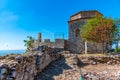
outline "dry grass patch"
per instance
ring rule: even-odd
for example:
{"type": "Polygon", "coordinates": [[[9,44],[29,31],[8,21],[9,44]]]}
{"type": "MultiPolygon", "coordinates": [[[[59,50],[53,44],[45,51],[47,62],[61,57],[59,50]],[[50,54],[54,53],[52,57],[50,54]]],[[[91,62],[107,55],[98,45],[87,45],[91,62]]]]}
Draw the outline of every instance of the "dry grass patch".
{"type": "Polygon", "coordinates": [[[80,54],[79,57],[106,57],[106,55],[104,54],[97,53],[93,54],[80,54]]]}

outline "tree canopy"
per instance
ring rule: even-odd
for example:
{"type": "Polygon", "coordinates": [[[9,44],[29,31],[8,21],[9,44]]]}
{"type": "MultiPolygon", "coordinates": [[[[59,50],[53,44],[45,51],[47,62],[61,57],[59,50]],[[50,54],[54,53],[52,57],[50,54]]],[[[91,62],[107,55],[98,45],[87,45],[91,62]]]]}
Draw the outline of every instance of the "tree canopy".
{"type": "Polygon", "coordinates": [[[115,35],[116,35],[117,31],[118,31],[116,26],[113,20],[109,18],[96,17],[88,20],[87,20],[86,24],[81,28],[81,33],[80,34],[83,39],[88,41],[89,42],[99,43],[110,42],[115,35]]]}
{"type": "Polygon", "coordinates": [[[87,20],[85,25],[83,25],[83,27],[81,29],[81,33],[80,34],[83,40],[94,43],[101,43],[101,48],[103,54],[104,52],[104,45],[105,43],[107,48],[107,44],[112,44],[112,40],[113,41],[115,37],[118,32],[118,30],[117,26],[114,21],[113,19],[109,18],[96,17],[88,20],[87,20]]]}
{"type": "Polygon", "coordinates": [[[24,40],[22,41],[26,44],[23,46],[27,46],[27,48],[26,52],[30,52],[30,48],[32,48],[34,44],[34,38],[31,36],[27,36],[28,40],[24,40]]]}

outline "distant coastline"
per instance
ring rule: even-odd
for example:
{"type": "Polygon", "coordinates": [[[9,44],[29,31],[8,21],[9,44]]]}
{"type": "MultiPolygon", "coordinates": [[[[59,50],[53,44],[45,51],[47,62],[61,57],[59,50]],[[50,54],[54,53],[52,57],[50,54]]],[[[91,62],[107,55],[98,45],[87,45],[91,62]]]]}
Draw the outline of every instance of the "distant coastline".
{"type": "Polygon", "coordinates": [[[25,53],[25,50],[0,50],[0,56],[5,56],[3,55],[12,54],[10,53],[15,54],[21,54],[25,53]]]}

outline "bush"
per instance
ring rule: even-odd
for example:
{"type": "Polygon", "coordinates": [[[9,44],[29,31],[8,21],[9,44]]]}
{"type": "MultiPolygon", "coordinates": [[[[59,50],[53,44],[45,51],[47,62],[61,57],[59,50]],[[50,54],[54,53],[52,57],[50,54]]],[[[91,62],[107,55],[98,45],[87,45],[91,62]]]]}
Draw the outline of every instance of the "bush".
{"type": "Polygon", "coordinates": [[[120,48],[116,48],[115,51],[116,52],[120,52],[120,48]]]}

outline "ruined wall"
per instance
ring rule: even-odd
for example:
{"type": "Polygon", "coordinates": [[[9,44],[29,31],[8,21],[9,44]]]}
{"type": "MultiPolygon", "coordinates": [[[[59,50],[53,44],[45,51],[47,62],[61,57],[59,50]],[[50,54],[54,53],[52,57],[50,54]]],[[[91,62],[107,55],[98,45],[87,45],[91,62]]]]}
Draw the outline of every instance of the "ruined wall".
{"type": "Polygon", "coordinates": [[[69,41],[68,39],[69,46],[69,50],[74,53],[82,53],[84,50],[84,43],[78,35],[76,38],[76,30],[81,28],[79,27],[82,26],[85,24],[85,20],[76,20],[78,21],[69,22],[69,41]]]}
{"type": "MultiPolygon", "coordinates": [[[[33,80],[34,78],[37,74],[38,73],[40,72],[53,61],[59,58],[60,56],[60,54],[56,52],[57,53],[52,53],[51,51],[53,50],[49,51],[46,51],[42,52],[38,50],[36,51],[32,51],[34,52],[23,55],[14,55],[2,57],[0,59],[0,80],[33,80]]],[[[49,48],[48,50],[50,50],[49,48]]]]}
{"type": "MultiPolygon", "coordinates": [[[[81,20],[77,20],[75,21],[69,22],[69,38],[68,42],[69,46],[68,44],[69,48],[69,50],[73,53],[83,53],[85,49],[84,50],[85,46],[85,42],[80,38],[80,34],[79,32],[79,36],[76,36],[77,33],[76,32],[77,29],[81,30],[79,29],[85,24],[86,20],[84,19],[79,19],[81,20]]],[[[97,53],[101,52],[102,48],[101,44],[96,44],[98,43],[94,44],[96,43],[88,43],[87,46],[88,52],[99,52],[97,53]]],[[[109,46],[108,44],[107,49],[111,49],[112,48],[110,44],[109,46]]],[[[105,49],[106,46],[104,46],[104,50],[106,50],[106,47],[105,49]]]]}
{"type": "Polygon", "coordinates": [[[67,43],[66,45],[67,41],[68,40],[62,39],[55,39],[55,41],[53,42],[49,40],[51,39],[45,39],[44,42],[39,42],[41,43],[35,42],[34,46],[35,48],[42,45],[45,45],[52,48],[57,48],[66,49],[67,43]]]}

